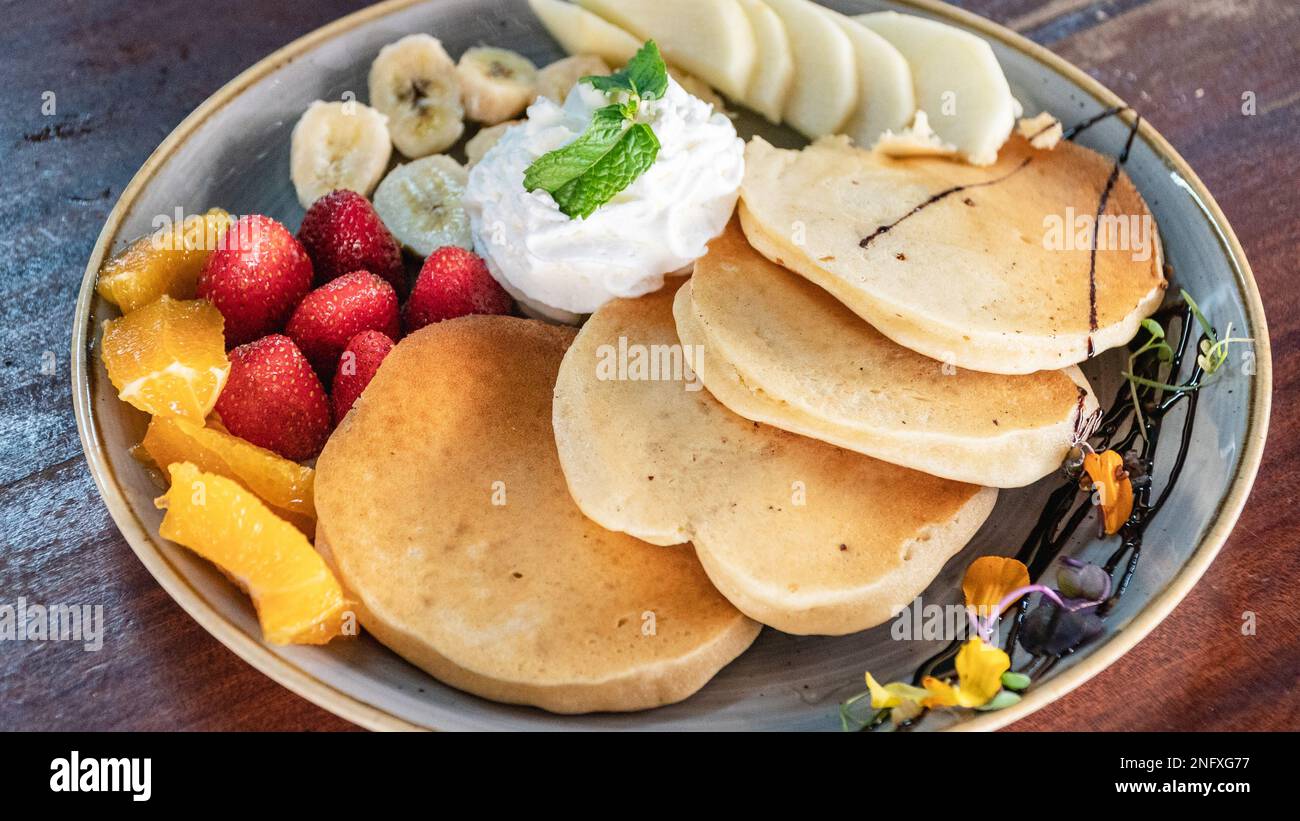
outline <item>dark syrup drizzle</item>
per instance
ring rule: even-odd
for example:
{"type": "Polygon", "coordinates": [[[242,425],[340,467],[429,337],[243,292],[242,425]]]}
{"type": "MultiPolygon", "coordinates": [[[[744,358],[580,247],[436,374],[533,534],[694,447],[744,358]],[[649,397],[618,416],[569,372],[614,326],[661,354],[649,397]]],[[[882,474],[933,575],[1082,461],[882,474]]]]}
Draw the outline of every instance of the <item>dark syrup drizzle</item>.
{"type": "MultiPolygon", "coordinates": [[[[1137,387],[1138,402],[1143,407],[1143,420],[1139,426],[1127,382],[1123,384],[1088,441],[1097,452],[1111,448],[1124,455],[1137,447],[1136,459],[1148,480],[1135,487],[1134,510],[1119,532],[1121,543],[1102,568],[1112,577],[1112,594],[1096,608],[1099,616],[1107,616],[1123,597],[1137,569],[1146,530],[1169,497],[1183,470],[1192,437],[1198,394],[1195,390],[1171,392],[1145,386],[1137,387]],[[1151,502],[1155,455],[1166,416],[1185,398],[1188,404],[1182,422],[1177,453],[1161,494],[1151,502]],[[1127,555],[1128,559],[1118,580],[1114,575],[1127,555]]],[[[1090,496],[1081,492],[1077,479],[1070,479],[1051,493],[1042,512],[1015,557],[1028,567],[1030,579],[1040,579],[1093,510],[1090,496]]],[[[1188,306],[1173,306],[1159,310],[1156,317],[1170,318],[1176,311],[1180,321],[1179,342],[1169,366],[1169,380],[1178,378],[1197,324],[1188,306]]],[[[948,677],[955,674],[954,660],[965,640],[959,638],[921,664],[912,678],[918,687],[926,676],[948,677]]],[[[1099,220],[1120,171],[1127,161],[1142,117],[1136,115],[1121,154],[1116,159],[1101,196],[1097,214],[1099,220]]],[[[1030,607],[1028,595],[1019,601],[1002,649],[1014,659],[1016,641],[1030,607]]],[[[1037,679],[1051,671],[1064,656],[1033,655],[1018,671],[1037,679]]],[[[1062,138],[1072,140],[1098,122],[1132,109],[1126,106],[1111,107],[1065,131],[1062,138]]],[[[1136,374],[1157,382],[1160,363],[1153,351],[1135,365],[1136,374]]],[[[1090,327],[1096,331],[1095,278],[1096,233],[1094,229],[1090,281],[1090,327]]],[[[1205,374],[1198,361],[1185,384],[1198,384],[1205,374]]],[[[1082,391],[1075,418],[1076,433],[1084,428],[1082,391]]],[[[885,722],[883,711],[861,729],[870,730],[885,722]]],[[[906,216],[955,191],[947,191],[933,197],[906,216]]],[[[895,728],[907,731],[925,714],[895,728]]],[[[891,224],[861,242],[864,248],[870,239],[888,230],[891,224]]],[[[1091,333],[1088,340],[1088,357],[1093,355],[1091,333]]]]}
{"type": "MultiPolygon", "coordinates": [[[[1091,359],[1094,354],[1094,347],[1092,335],[1098,330],[1097,311],[1096,267],[1099,226],[1111,193],[1118,179],[1122,167],[1127,163],[1133,142],[1141,122],[1141,114],[1136,114],[1122,151],[1113,164],[1101,194],[1094,219],[1089,258],[1089,335],[1087,341],[1087,357],[1091,359]]],[[[1072,128],[1069,140],[1081,133],[1082,129],[1072,128]]]]}
{"type": "MultiPolygon", "coordinates": [[[[1118,533],[1121,543],[1102,567],[1112,578],[1112,594],[1097,607],[1098,616],[1107,616],[1126,592],[1137,568],[1147,528],[1168,499],[1185,465],[1194,427],[1198,394],[1195,390],[1172,392],[1144,386],[1138,388],[1138,400],[1143,409],[1143,422],[1139,427],[1127,384],[1122,385],[1089,441],[1095,450],[1113,449],[1122,454],[1136,449],[1136,459],[1146,477],[1154,476],[1156,452],[1167,415],[1185,399],[1188,405],[1182,419],[1177,452],[1161,493],[1152,501],[1152,482],[1140,482],[1135,489],[1134,511],[1118,533]],[[1114,576],[1123,562],[1124,568],[1118,579],[1114,576]]],[[[1093,510],[1090,497],[1081,491],[1077,480],[1070,479],[1053,491],[1016,557],[1029,568],[1030,579],[1040,579],[1093,510]]],[[[1188,306],[1158,311],[1157,317],[1172,317],[1176,309],[1179,322],[1179,342],[1169,368],[1170,379],[1176,378],[1190,350],[1194,353],[1204,336],[1192,334],[1198,325],[1188,306]]],[[[912,679],[918,687],[926,676],[946,677],[955,674],[954,660],[965,640],[959,638],[921,664],[912,679]]],[[[1029,596],[1018,603],[1002,649],[1014,658],[1016,641],[1029,609],[1029,596]]],[[[1047,674],[1064,656],[1033,655],[1018,671],[1037,678],[1047,674]]],[[[1160,362],[1153,352],[1144,356],[1137,367],[1138,375],[1157,381],[1160,362]]],[[[1198,384],[1205,375],[1198,361],[1184,384],[1198,384]]],[[[1083,424],[1076,411],[1076,426],[1083,424]]],[[[905,729],[914,722],[908,722],[897,729],[905,729]]]]}
{"type": "Polygon", "coordinates": [[[859,246],[866,249],[876,238],[884,234],[905,220],[926,208],[941,201],[954,194],[967,190],[989,186],[1002,182],[1019,172],[1032,161],[1033,156],[1027,158],[1018,166],[1000,177],[980,182],[950,187],[935,194],[891,223],[877,227],[874,232],[860,241],[859,246]]]}

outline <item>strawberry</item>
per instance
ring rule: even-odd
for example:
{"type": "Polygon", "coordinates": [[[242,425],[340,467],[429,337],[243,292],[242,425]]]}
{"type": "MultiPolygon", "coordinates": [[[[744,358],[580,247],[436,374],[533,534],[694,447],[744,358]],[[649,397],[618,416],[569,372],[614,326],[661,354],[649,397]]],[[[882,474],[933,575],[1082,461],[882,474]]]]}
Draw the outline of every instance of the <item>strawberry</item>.
{"type": "Polygon", "coordinates": [[[310,290],[313,278],[312,264],[304,248],[282,224],[266,216],[254,215],[239,219],[228,229],[219,246],[209,256],[197,280],[197,295],[213,303],[223,316],[227,348],[237,346],[281,329],[298,303],[310,290]]]}
{"type": "Polygon", "coordinates": [[[327,282],[356,270],[368,270],[386,280],[399,295],[405,296],[408,289],[407,277],[399,244],[383,223],[371,203],[361,194],[340,188],[319,199],[308,209],[297,235],[311,257],[319,282],[327,282]]]}
{"type": "Polygon", "coordinates": [[[331,408],[322,384],[305,357],[289,337],[276,333],[238,347],[229,352],[230,371],[215,408],[224,426],[230,433],[296,461],[310,459],[319,454],[332,428],[331,408]]]}
{"type": "Polygon", "coordinates": [[[368,271],[359,270],[332,280],[308,294],[297,307],[284,330],[296,343],[324,381],[328,382],[348,341],[363,330],[376,330],[396,339],[400,333],[398,299],[389,283],[368,271]]]}
{"type": "Polygon", "coordinates": [[[354,404],[377,371],[381,362],[394,347],[393,340],[376,330],[368,330],[355,335],[348,343],[338,362],[332,386],[335,419],[341,421],[354,404]]]}
{"type": "Polygon", "coordinates": [[[455,246],[443,246],[428,257],[418,275],[410,297],[403,311],[403,324],[408,333],[435,322],[471,314],[508,314],[514,305],[511,297],[491,275],[484,261],[474,253],[455,246]]]}

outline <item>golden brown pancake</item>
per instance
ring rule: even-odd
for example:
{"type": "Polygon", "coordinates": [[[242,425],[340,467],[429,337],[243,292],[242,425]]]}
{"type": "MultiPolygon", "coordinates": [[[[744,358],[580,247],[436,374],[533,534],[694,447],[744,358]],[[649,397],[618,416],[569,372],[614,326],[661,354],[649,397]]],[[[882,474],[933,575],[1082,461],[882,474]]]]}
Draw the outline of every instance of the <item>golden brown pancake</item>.
{"type": "Polygon", "coordinates": [[[850,147],[844,138],[826,138],[800,151],[776,149],[758,137],[748,143],[739,214],[750,244],[769,259],[817,283],[893,341],[932,358],[974,370],[1011,375],[1058,369],[1084,361],[1093,353],[1126,343],[1161,301],[1165,287],[1154,220],[1131,181],[1120,171],[1107,200],[1104,239],[1092,267],[1089,245],[1078,241],[1075,220],[1092,221],[1116,161],[1069,141],[1049,151],[1037,151],[1018,135],[1003,146],[994,165],[979,168],[939,157],[898,159],[850,147]]]}
{"type": "Polygon", "coordinates": [[[1026,485],[1057,469],[1068,452],[1077,420],[1095,410],[1096,402],[1078,368],[1021,375],[998,375],[960,369],[922,356],[889,340],[819,287],[764,258],[751,248],[735,221],[696,263],[690,283],[679,291],[674,310],[678,334],[684,341],[704,346],[706,366],[701,375],[710,392],[732,411],[749,418],[938,476],[987,486],[1014,487],[1026,485]]]}
{"type": "Polygon", "coordinates": [[[432,325],[406,338],[389,355],[353,410],[343,419],[318,460],[315,491],[320,533],[343,585],[361,602],[361,623],[383,643],[446,684],[498,701],[533,705],[559,713],[639,710],[678,701],[694,693],[752,642],[759,630],[714,589],[689,548],[655,546],[601,528],[583,516],[571,499],[559,466],[551,424],[552,387],[573,331],[519,318],[473,316],[432,325]]]}
{"type": "Polygon", "coordinates": [[[675,287],[671,285],[650,296],[607,303],[588,320],[564,359],[555,389],[554,428],[564,474],[581,510],[601,525],[660,545],[691,541],[713,584],[744,613],[779,630],[801,634],[845,634],[880,624],[927,586],[947,560],[965,545],[991,511],[997,491],[927,475],[745,419],[731,412],[685,374],[666,366],[677,340],[672,312],[675,287]],[[630,378],[644,372],[629,361],[645,353],[660,362],[657,379],[630,378]],[[610,378],[610,353],[627,350],[626,378],[610,378]]]}

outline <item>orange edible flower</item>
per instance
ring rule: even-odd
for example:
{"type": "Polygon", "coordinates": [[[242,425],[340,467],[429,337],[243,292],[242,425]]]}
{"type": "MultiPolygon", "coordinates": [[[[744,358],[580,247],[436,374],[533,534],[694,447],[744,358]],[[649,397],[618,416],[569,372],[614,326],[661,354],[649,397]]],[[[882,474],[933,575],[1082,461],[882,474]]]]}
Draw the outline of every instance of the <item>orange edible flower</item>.
{"type": "Polygon", "coordinates": [[[967,606],[974,608],[981,618],[991,618],[1001,614],[992,612],[1006,595],[1016,589],[1029,586],[1031,582],[1026,565],[1013,558],[990,556],[977,558],[969,567],[963,579],[962,588],[967,606]]]}
{"type": "Polygon", "coordinates": [[[1130,517],[1134,502],[1134,493],[1120,454],[1112,450],[1107,450],[1101,453],[1089,453],[1085,455],[1083,467],[1093,482],[1103,514],[1105,534],[1114,535],[1130,517]]]}

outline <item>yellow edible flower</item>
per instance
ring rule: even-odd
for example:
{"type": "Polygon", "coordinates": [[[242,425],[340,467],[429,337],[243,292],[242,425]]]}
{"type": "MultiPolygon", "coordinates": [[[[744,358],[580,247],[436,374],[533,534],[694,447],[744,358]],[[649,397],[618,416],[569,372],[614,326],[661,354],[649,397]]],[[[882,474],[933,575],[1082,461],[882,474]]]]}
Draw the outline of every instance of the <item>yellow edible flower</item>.
{"type": "Polygon", "coordinates": [[[867,672],[866,679],[874,710],[904,706],[906,701],[926,708],[959,706],[971,708],[983,706],[993,699],[1001,689],[1001,675],[1010,668],[1010,659],[1004,651],[975,637],[964,644],[956,659],[958,683],[954,685],[933,677],[925,677],[922,689],[899,682],[881,685],[867,672]]]}
{"type": "Polygon", "coordinates": [[[892,708],[898,706],[905,701],[912,701],[919,702],[928,696],[928,692],[924,689],[899,682],[895,682],[885,685],[880,684],[867,672],[866,681],[871,697],[871,702],[873,709],[892,708]]]}

